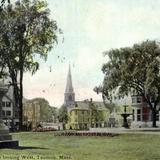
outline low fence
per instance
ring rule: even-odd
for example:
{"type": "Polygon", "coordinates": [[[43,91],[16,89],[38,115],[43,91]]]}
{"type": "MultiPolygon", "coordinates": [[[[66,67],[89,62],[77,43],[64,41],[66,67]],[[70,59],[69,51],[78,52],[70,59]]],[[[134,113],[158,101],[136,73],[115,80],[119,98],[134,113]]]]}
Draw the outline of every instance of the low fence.
{"type": "Polygon", "coordinates": [[[115,133],[100,132],[55,132],[54,135],[57,136],[104,136],[113,137],[119,135],[115,133]]]}

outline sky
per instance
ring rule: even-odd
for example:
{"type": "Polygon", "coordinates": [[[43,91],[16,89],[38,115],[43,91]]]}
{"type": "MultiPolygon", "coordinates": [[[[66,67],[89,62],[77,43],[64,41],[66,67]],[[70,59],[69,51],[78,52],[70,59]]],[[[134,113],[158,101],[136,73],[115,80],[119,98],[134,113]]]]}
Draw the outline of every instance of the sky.
{"type": "Polygon", "coordinates": [[[37,97],[43,97],[47,99],[52,106],[60,107],[64,101],[64,94],[66,83],[68,68],[69,64],[71,65],[72,79],[76,100],[78,101],[92,98],[96,101],[102,101],[101,95],[97,95],[93,90],[94,87],[102,83],[104,75],[101,70],[103,64],[109,60],[103,56],[103,52],[111,49],[129,46],[131,46],[135,43],[139,43],[147,39],[154,40],[160,40],[160,0],[150,1],[152,0],[47,0],[48,6],[50,10],[50,18],[57,21],[57,25],[62,29],[63,35],[58,35],[58,44],[55,45],[49,54],[46,62],[40,60],[40,68],[33,77],[30,73],[26,73],[24,77],[24,97],[29,99],[37,97]]]}

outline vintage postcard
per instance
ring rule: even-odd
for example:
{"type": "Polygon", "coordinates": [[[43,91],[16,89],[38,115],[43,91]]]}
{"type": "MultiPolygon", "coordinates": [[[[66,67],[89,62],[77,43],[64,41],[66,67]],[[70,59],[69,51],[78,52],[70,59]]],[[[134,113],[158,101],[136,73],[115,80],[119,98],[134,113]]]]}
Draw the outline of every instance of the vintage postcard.
{"type": "Polygon", "coordinates": [[[160,0],[46,0],[1,0],[0,3],[0,160],[160,160],[160,154],[159,148],[160,144],[160,40],[160,0]]]}

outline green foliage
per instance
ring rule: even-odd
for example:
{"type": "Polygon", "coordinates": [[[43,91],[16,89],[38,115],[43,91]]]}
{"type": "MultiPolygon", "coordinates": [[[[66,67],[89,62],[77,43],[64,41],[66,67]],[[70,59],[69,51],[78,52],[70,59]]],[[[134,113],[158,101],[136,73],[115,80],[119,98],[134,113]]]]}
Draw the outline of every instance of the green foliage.
{"type": "Polygon", "coordinates": [[[94,102],[90,102],[89,108],[90,106],[89,110],[90,108],[90,118],[91,124],[95,124],[100,122],[104,122],[106,117],[106,112],[105,114],[104,110],[102,110],[98,109],[96,105],[95,106],[94,102]]]}
{"type": "Polygon", "coordinates": [[[123,97],[124,95],[128,95],[128,94],[131,90],[135,90],[137,94],[143,95],[141,94],[147,95],[151,97],[155,97],[155,99],[159,99],[159,95],[158,93],[160,89],[159,80],[160,80],[159,71],[159,64],[160,52],[159,47],[156,43],[155,41],[146,41],[141,44],[136,44],[131,48],[123,48],[112,50],[111,50],[105,54],[109,56],[110,61],[108,63],[104,64],[102,70],[105,75],[105,77],[103,85],[103,91],[108,98],[110,98],[109,95],[113,93],[113,90],[119,89],[119,95],[123,97]]]}
{"type": "Polygon", "coordinates": [[[64,106],[62,106],[58,111],[58,118],[59,122],[61,122],[65,124],[67,123],[69,118],[68,115],[67,108],[64,106]]]}
{"type": "Polygon", "coordinates": [[[4,64],[5,67],[7,67],[10,78],[11,78],[12,84],[14,86],[15,104],[17,106],[20,108],[20,129],[22,125],[22,120],[23,106],[22,102],[23,94],[23,76],[24,72],[28,71],[34,74],[38,70],[39,66],[37,59],[37,57],[46,60],[48,53],[57,41],[57,30],[58,30],[57,26],[56,21],[50,19],[49,16],[50,12],[45,1],[41,0],[22,0],[14,3],[3,6],[3,7],[0,13],[0,54],[1,60],[4,64]]]}
{"type": "Polygon", "coordinates": [[[1,2],[0,8],[4,6],[6,2],[7,3],[9,4],[10,2],[10,0],[1,0],[0,4],[1,2]]]}
{"type": "Polygon", "coordinates": [[[36,101],[38,101],[41,107],[41,112],[40,110],[41,114],[41,117],[40,118],[42,122],[53,122],[54,121],[53,117],[53,115],[55,119],[57,115],[57,111],[55,107],[51,107],[48,102],[49,101],[44,100],[46,99],[41,98],[37,98],[36,101]]]}
{"type": "MultiPolygon", "coordinates": [[[[35,117],[38,113],[38,116],[40,113],[40,119],[37,121],[44,122],[52,122],[56,121],[57,117],[57,108],[55,107],[50,106],[48,101],[46,99],[42,98],[35,98],[31,100],[29,100],[29,101],[31,105],[32,103],[32,108],[29,109],[33,110],[34,105],[33,104],[37,104],[36,107],[40,107],[40,111],[38,111],[35,113],[35,117]]],[[[28,109],[27,107],[26,110],[28,109]]],[[[27,105],[27,102],[26,103],[27,105]]]]}
{"type": "Polygon", "coordinates": [[[120,110],[119,106],[114,103],[108,103],[104,102],[106,107],[106,108],[110,110],[110,114],[111,113],[115,110],[117,112],[121,111],[120,110]]]}
{"type": "Polygon", "coordinates": [[[57,40],[56,32],[57,28],[56,22],[49,19],[49,9],[46,8],[47,4],[43,1],[37,1],[33,0],[32,2],[29,0],[23,0],[20,2],[17,1],[14,5],[9,5],[3,9],[3,10],[0,14],[0,22],[1,26],[0,37],[1,46],[0,49],[5,55],[4,60],[8,64],[8,68],[13,67],[18,70],[21,70],[22,67],[24,71],[30,71],[33,73],[38,69],[39,65],[35,59],[36,53],[42,58],[46,60],[48,51],[50,51],[53,45],[57,40]]]}
{"type": "Polygon", "coordinates": [[[107,55],[109,59],[107,63],[103,65],[102,70],[105,75],[103,83],[102,90],[103,97],[104,99],[108,99],[112,101],[113,93],[118,91],[118,96],[124,97],[124,96],[130,94],[128,93],[134,92],[138,95],[141,95],[144,99],[149,105],[152,111],[153,115],[153,119],[154,124],[156,113],[158,112],[157,105],[160,101],[160,51],[159,44],[154,41],[150,41],[146,40],[148,41],[143,42],[140,44],[134,44],[133,47],[127,47],[118,49],[114,49],[104,53],[107,55]],[[154,100],[153,104],[151,103],[151,99],[154,100]]]}
{"type": "Polygon", "coordinates": [[[57,122],[58,118],[58,108],[51,106],[50,107],[50,111],[52,115],[53,121],[56,122],[57,122]]]}
{"type": "Polygon", "coordinates": [[[53,108],[46,104],[45,103],[41,109],[41,113],[42,117],[41,115],[41,120],[44,122],[53,122],[54,110],[53,108]]]}

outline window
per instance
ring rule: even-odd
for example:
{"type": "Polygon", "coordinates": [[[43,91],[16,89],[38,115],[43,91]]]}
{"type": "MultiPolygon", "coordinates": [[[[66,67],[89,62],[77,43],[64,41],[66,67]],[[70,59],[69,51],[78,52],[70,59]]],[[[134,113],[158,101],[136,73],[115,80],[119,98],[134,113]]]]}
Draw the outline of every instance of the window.
{"type": "Polygon", "coordinates": [[[156,117],[156,121],[159,121],[159,114],[157,114],[156,117]]]}
{"type": "Polygon", "coordinates": [[[5,112],[6,111],[2,110],[2,116],[5,116],[5,112]]]}
{"type": "Polygon", "coordinates": [[[6,116],[11,116],[11,111],[6,111],[6,116]]]}
{"type": "Polygon", "coordinates": [[[2,102],[2,107],[5,107],[5,102],[2,102]]]}
{"type": "Polygon", "coordinates": [[[132,97],[132,103],[136,103],[136,97],[132,97]]]}
{"type": "Polygon", "coordinates": [[[141,121],[141,109],[137,109],[137,121],[141,121]]]}
{"type": "Polygon", "coordinates": [[[132,96],[132,103],[141,103],[142,101],[142,97],[140,96],[132,96]]]}
{"type": "Polygon", "coordinates": [[[137,97],[137,103],[141,103],[141,97],[137,97]]]}
{"type": "Polygon", "coordinates": [[[139,108],[137,111],[137,114],[141,114],[141,110],[139,108]]]}
{"type": "Polygon", "coordinates": [[[11,102],[6,102],[6,107],[11,107],[11,102]]]}
{"type": "Polygon", "coordinates": [[[18,118],[19,116],[19,114],[17,110],[15,113],[15,118],[18,118]]]}
{"type": "Polygon", "coordinates": [[[133,108],[132,112],[133,116],[133,122],[135,119],[135,117],[134,113],[135,115],[135,110],[133,108]]]}

